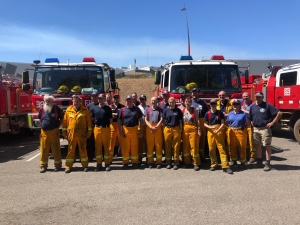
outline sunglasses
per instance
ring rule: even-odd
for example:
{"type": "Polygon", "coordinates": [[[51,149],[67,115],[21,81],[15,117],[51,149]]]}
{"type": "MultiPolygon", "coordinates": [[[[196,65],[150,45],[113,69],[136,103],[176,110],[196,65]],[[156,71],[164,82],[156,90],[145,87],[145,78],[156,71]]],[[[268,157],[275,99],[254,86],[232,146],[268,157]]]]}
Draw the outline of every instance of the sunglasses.
{"type": "Polygon", "coordinates": [[[224,97],[226,95],[219,95],[219,97],[224,97]]]}
{"type": "Polygon", "coordinates": [[[237,103],[233,103],[233,105],[234,105],[236,106],[241,104],[237,103]]]}

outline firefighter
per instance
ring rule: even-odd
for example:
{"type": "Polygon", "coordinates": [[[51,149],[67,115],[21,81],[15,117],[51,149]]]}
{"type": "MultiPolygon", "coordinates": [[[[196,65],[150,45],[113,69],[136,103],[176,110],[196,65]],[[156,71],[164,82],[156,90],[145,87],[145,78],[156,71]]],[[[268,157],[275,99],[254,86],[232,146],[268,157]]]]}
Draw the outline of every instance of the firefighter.
{"type": "Polygon", "coordinates": [[[119,110],[118,119],[118,128],[120,132],[120,136],[122,137],[122,159],[123,169],[128,169],[128,165],[131,154],[131,160],[134,169],[138,169],[138,138],[141,138],[143,134],[143,127],[142,125],[140,131],[138,131],[138,124],[142,124],[143,120],[142,116],[143,116],[141,111],[138,107],[133,104],[133,99],[131,95],[126,96],[126,106],[119,110]]]}
{"type": "Polygon", "coordinates": [[[97,163],[96,169],[95,170],[96,172],[101,170],[102,168],[102,158],[104,158],[105,163],[105,167],[106,171],[111,171],[110,164],[110,156],[113,154],[110,154],[111,134],[110,123],[111,125],[112,119],[112,111],[110,107],[105,104],[105,99],[106,99],[104,94],[99,94],[98,99],[99,105],[93,108],[95,109],[92,112],[92,118],[94,122],[95,126],[94,128],[95,146],[95,152],[97,163]],[[102,147],[104,147],[104,157],[103,156],[102,147]]]}
{"type": "Polygon", "coordinates": [[[41,125],[40,146],[41,144],[40,151],[40,172],[42,173],[46,172],[48,164],[49,153],[51,148],[54,159],[55,173],[61,169],[61,155],[60,146],[59,133],[58,129],[61,125],[63,121],[63,115],[62,111],[54,102],[54,96],[44,95],[44,105],[40,108],[38,116],[39,120],[40,118],[41,125]]]}
{"type": "MultiPolygon", "coordinates": [[[[250,154],[250,158],[248,162],[248,164],[253,164],[255,163],[256,155],[256,148],[254,147],[253,140],[253,128],[250,122],[250,125],[246,128],[247,132],[247,145],[249,146],[250,154]]],[[[249,119],[250,119],[249,114],[250,106],[255,103],[255,102],[250,99],[250,95],[248,92],[244,92],[242,95],[243,101],[241,110],[247,114],[248,118],[249,119]]]]}
{"type": "MultiPolygon", "coordinates": [[[[95,141],[93,131],[89,139],[87,139],[87,150],[88,158],[89,162],[92,162],[94,158],[95,154],[95,141]]],[[[89,109],[91,116],[94,108],[95,107],[99,105],[98,98],[98,91],[96,90],[94,90],[91,95],[91,101],[87,106],[88,111],[89,109]]]]}
{"type": "Polygon", "coordinates": [[[165,151],[167,167],[165,168],[170,169],[171,169],[172,159],[172,152],[174,152],[174,165],[173,169],[176,170],[178,169],[179,161],[179,155],[181,138],[182,126],[182,121],[183,117],[182,113],[180,109],[176,107],[176,102],[174,98],[170,97],[168,101],[169,105],[169,107],[165,108],[163,112],[164,126],[164,133],[165,151]]]}
{"type": "Polygon", "coordinates": [[[72,93],[76,94],[81,93],[82,88],[80,86],[76,85],[77,86],[74,86],[71,90],[72,93]]]}
{"type": "Polygon", "coordinates": [[[105,98],[106,96],[105,103],[105,104],[109,106],[110,105],[112,104],[112,98],[110,92],[108,92],[107,94],[106,92],[105,98]]]}
{"type": "Polygon", "coordinates": [[[138,93],[134,92],[131,94],[133,100],[133,104],[136,106],[139,106],[140,104],[140,103],[137,99],[137,94],[138,93]]]}
{"type": "Polygon", "coordinates": [[[218,162],[216,154],[216,147],[218,147],[219,152],[223,171],[229,174],[233,174],[233,172],[230,168],[228,163],[227,156],[225,150],[224,131],[223,133],[222,129],[224,125],[224,115],[221,111],[216,109],[217,101],[216,99],[212,99],[210,102],[211,109],[207,112],[206,113],[204,117],[204,124],[207,129],[207,135],[209,151],[211,162],[210,172],[211,171],[215,171],[216,167],[218,166],[218,162]]]}
{"type": "Polygon", "coordinates": [[[78,146],[82,166],[85,172],[88,172],[88,159],[86,147],[86,140],[91,136],[92,130],[92,123],[90,114],[86,107],[81,104],[81,98],[77,95],[73,95],[72,98],[73,105],[68,107],[64,116],[64,120],[62,124],[62,135],[69,141],[68,153],[66,157],[66,166],[65,173],[70,173],[74,162],[74,158],[76,151],[76,147],[78,146]]]}
{"type": "MultiPolygon", "coordinates": [[[[140,126],[143,126],[143,137],[141,138],[139,138],[139,145],[138,149],[139,153],[139,162],[142,163],[143,153],[147,153],[146,133],[146,125],[143,117],[143,122],[139,127],[139,132],[141,128],[140,126]]],[[[146,97],[144,94],[141,94],[139,99],[140,101],[139,107],[144,117],[144,115],[145,109],[150,106],[146,105],[147,98],[146,97]]]]}
{"type": "Polygon", "coordinates": [[[157,99],[157,105],[159,106],[161,101],[163,101],[163,100],[162,96],[158,96],[157,99]]]}
{"type": "Polygon", "coordinates": [[[266,150],[266,161],[264,167],[264,171],[270,171],[271,149],[272,133],[271,128],[280,118],[283,114],[279,110],[270,104],[269,104],[264,101],[263,102],[264,96],[262,92],[257,92],[255,96],[256,96],[256,103],[251,106],[249,112],[250,120],[252,124],[253,128],[253,132],[254,142],[256,147],[257,159],[257,166],[260,167],[262,166],[262,152],[261,145],[265,146],[266,150]]]}
{"type": "Polygon", "coordinates": [[[163,100],[161,102],[160,100],[159,107],[162,108],[163,110],[168,107],[169,107],[169,101],[168,103],[169,97],[170,99],[169,93],[168,91],[164,91],[162,94],[163,98],[162,96],[163,100]]]}
{"type": "Polygon", "coordinates": [[[156,153],[156,164],[157,169],[161,169],[162,159],[162,153],[163,135],[161,127],[163,122],[162,112],[163,112],[161,108],[157,106],[157,98],[152,96],[151,101],[151,106],[148,106],[145,110],[144,115],[146,126],[146,131],[147,153],[147,160],[149,167],[149,168],[153,168],[154,164],[153,153],[155,147],[156,153]]]}
{"type": "Polygon", "coordinates": [[[201,130],[198,115],[199,117],[199,114],[196,108],[192,107],[191,108],[192,102],[191,97],[187,97],[185,100],[185,105],[186,107],[182,109],[183,117],[183,133],[182,137],[183,141],[183,159],[184,165],[189,166],[191,163],[191,156],[193,159],[193,163],[195,172],[200,170],[199,165],[200,165],[199,146],[199,138],[201,135],[201,130]]]}
{"type": "Polygon", "coordinates": [[[227,117],[227,121],[229,126],[230,142],[230,162],[231,160],[233,166],[237,166],[237,146],[239,150],[239,160],[241,164],[240,166],[243,170],[245,168],[246,158],[247,132],[246,128],[251,126],[250,125],[249,119],[246,113],[241,110],[241,102],[237,99],[233,99],[232,101],[233,111],[230,112],[227,117]]]}
{"type": "Polygon", "coordinates": [[[113,159],[113,154],[118,155],[118,146],[121,148],[121,145],[122,141],[118,128],[117,118],[119,110],[123,107],[126,107],[118,102],[121,100],[119,94],[114,94],[113,97],[113,101],[111,105],[110,106],[112,110],[112,118],[113,118],[112,122],[110,126],[111,130],[111,135],[110,154],[110,164],[112,163],[113,159]],[[116,144],[118,141],[118,145],[117,147],[116,144]]]}
{"type": "Polygon", "coordinates": [[[57,93],[60,94],[64,94],[68,92],[69,92],[69,90],[67,86],[63,85],[62,85],[57,89],[57,93]]]}
{"type": "Polygon", "coordinates": [[[206,133],[207,133],[206,129],[204,125],[204,117],[205,113],[209,110],[207,105],[205,101],[199,98],[199,91],[197,88],[193,88],[192,91],[192,106],[198,111],[199,115],[198,115],[201,132],[201,134],[199,142],[199,151],[201,159],[201,162],[205,163],[205,151],[204,153],[206,138],[206,133]]]}

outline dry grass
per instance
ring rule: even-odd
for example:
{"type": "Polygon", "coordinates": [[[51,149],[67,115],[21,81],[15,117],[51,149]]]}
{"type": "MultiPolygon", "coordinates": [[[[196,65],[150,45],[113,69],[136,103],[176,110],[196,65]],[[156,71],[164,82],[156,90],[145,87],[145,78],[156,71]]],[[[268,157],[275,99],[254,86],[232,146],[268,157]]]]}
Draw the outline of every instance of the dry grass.
{"type": "Polygon", "coordinates": [[[153,78],[149,78],[131,79],[122,78],[117,80],[120,90],[120,101],[123,105],[125,103],[125,99],[127,95],[131,95],[132,92],[136,92],[139,97],[142,94],[146,95],[148,104],[150,103],[150,99],[152,96],[152,91],[154,90],[156,86],[154,83],[154,82],[153,78]]]}

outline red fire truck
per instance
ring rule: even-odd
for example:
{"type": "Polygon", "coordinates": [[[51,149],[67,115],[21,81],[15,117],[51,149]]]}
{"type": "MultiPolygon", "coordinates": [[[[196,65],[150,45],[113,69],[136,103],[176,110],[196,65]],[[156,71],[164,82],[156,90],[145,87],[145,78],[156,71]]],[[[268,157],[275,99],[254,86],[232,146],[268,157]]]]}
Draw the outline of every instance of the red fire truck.
{"type": "Polygon", "coordinates": [[[248,70],[246,70],[245,75],[242,80],[242,84],[243,91],[248,91],[252,95],[252,99],[254,99],[254,94],[258,91],[262,91],[265,97],[265,101],[273,105],[283,112],[283,115],[281,119],[275,126],[283,130],[293,131],[296,140],[300,143],[300,64],[294,64],[286,67],[269,65],[270,73],[261,75],[248,75],[248,70]]]}
{"type": "Polygon", "coordinates": [[[28,115],[28,127],[32,129],[40,129],[40,121],[38,118],[38,110],[42,107],[44,103],[43,99],[45,94],[48,94],[54,96],[56,104],[64,110],[72,104],[71,96],[75,94],[80,95],[82,102],[85,106],[91,102],[91,95],[94,90],[98,90],[98,93],[114,92],[118,92],[117,83],[115,79],[115,70],[105,63],[96,63],[95,59],[91,57],[86,57],[79,63],[60,63],[57,58],[47,58],[44,64],[40,64],[40,60],[35,60],[33,65],[35,68],[33,79],[32,92],[32,111],[28,115]]]}
{"type": "Polygon", "coordinates": [[[210,60],[195,60],[190,56],[182,56],[178,62],[167,63],[156,72],[154,78],[155,82],[158,86],[153,93],[153,96],[157,96],[166,90],[170,92],[170,96],[175,98],[178,103],[181,93],[190,93],[193,88],[199,88],[200,98],[205,99],[208,103],[213,98],[217,97],[219,91],[224,90],[227,94],[229,98],[240,98],[242,90],[240,80],[240,75],[238,65],[234,62],[225,60],[225,58],[221,55],[213,55],[210,60]]]}
{"type": "MultiPolygon", "coordinates": [[[[27,76],[27,80],[24,76],[21,80],[21,78],[11,74],[0,74],[0,133],[5,133],[9,132],[13,134],[19,133],[22,128],[28,128],[27,119],[28,113],[32,112],[31,111],[31,93],[22,89],[22,86],[24,86],[24,89],[30,89],[30,84],[23,85],[23,81],[29,84],[29,76],[27,76]]],[[[28,75],[28,71],[24,73],[28,75]]]]}

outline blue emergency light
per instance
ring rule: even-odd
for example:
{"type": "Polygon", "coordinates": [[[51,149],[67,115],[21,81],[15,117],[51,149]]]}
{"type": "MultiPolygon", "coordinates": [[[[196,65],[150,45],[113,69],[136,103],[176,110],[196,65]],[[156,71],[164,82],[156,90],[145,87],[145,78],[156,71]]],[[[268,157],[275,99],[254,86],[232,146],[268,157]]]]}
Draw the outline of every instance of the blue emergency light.
{"type": "Polygon", "coordinates": [[[59,63],[59,62],[58,58],[46,58],[45,63],[59,63]]]}
{"type": "Polygon", "coordinates": [[[180,58],[180,62],[182,60],[193,60],[192,56],[181,56],[180,58]]]}

